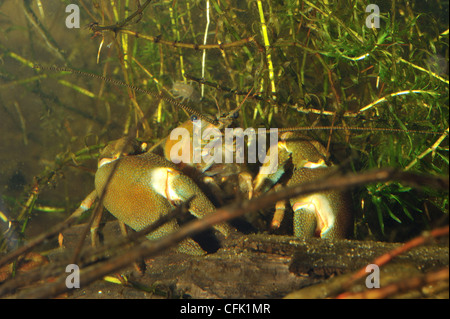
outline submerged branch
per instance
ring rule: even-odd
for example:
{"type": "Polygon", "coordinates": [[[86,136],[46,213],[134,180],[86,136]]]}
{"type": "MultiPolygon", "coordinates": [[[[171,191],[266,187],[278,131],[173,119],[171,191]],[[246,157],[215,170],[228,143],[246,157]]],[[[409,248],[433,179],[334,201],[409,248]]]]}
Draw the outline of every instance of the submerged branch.
{"type": "MultiPolygon", "coordinates": [[[[413,173],[400,171],[393,169],[379,169],[364,173],[341,176],[335,176],[312,183],[307,183],[287,188],[277,192],[268,193],[258,198],[242,202],[237,202],[218,209],[214,214],[209,215],[202,219],[195,220],[187,224],[175,232],[157,241],[146,241],[128,250],[123,254],[87,267],[80,270],[80,283],[83,287],[112,272],[118,271],[140,258],[146,258],[154,256],[187,238],[208,229],[216,224],[228,221],[248,213],[268,207],[277,201],[300,195],[319,192],[337,188],[346,189],[355,187],[370,183],[384,182],[394,180],[406,183],[415,186],[425,186],[448,190],[448,178],[421,175],[413,173]]],[[[54,282],[17,295],[20,298],[45,298],[54,297],[66,291],[65,275],[54,282]]]]}

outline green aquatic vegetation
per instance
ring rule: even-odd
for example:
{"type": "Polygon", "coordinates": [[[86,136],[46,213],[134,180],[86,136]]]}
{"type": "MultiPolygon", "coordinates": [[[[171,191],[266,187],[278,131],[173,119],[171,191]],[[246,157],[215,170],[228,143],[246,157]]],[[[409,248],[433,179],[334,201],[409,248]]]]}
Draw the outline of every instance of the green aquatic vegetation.
{"type": "MultiPolygon", "coordinates": [[[[54,206],[73,209],[82,198],[83,194],[71,195],[66,181],[57,179],[62,175],[90,176],[95,168],[93,161],[74,154],[85,147],[94,147],[125,134],[145,117],[137,137],[154,145],[188,116],[174,105],[126,88],[111,86],[95,78],[85,78],[31,69],[34,64],[66,66],[118,79],[132,85],[169,95],[173,82],[201,79],[190,84],[198,92],[204,92],[202,101],[189,106],[208,116],[229,111],[242,104],[238,125],[245,127],[292,127],[337,126],[350,129],[335,131],[330,129],[306,132],[327,146],[335,163],[352,162],[341,171],[361,171],[382,167],[392,167],[435,175],[448,175],[448,73],[448,16],[448,2],[436,0],[429,10],[419,1],[380,1],[379,28],[368,28],[365,23],[370,13],[365,10],[371,1],[312,1],[300,0],[278,1],[203,0],[171,1],[140,1],[141,9],[136,8],[134,1],[99,1],[80,5],[82,25],[98,22],[90,28],[70,29],[61,27],[67,15],[64,9],[68,2],[43,5],[42,10],[28,0],[23,8],[10,1],[3,3],[1,28],[6,31],[0,43],[0,99],[6,102],[3,111],[17,122],[16,135],[27,134],[30,150],[48,147],[48,153],[37,160],[54,162],[45,169],[26,159],[29,185],[33,177],[55,173],[56,185],[54,206]],[[25,132],[15,117],[14,104],[8,105],[17,95],[26,125],[25,132]],[[402,129],[406,132],[350,130],[357,127],[402,129]],[[56,19],[49,21],[50,10],[59,12],[56,19]],[[417,134],[413,130],[429,131],[431,134],[417,134]],[[205,37],[208,12],[211,20],[205,37]],[[14,18],[13,14],[23,16],[23,21],[14,18]]],[[[427,189],[420,191],[395,183],[383,183],[355,191],[353,201],[357,214],[355,237],[389,240],[404,240],[434,226],[441,216],[448,213],[448,193],[427,189]]],[[[81,193],[86,195],[94,186],[84,184],[81,193]]],[[[46,200],[43,193],[36,201],[46,200]]],[[[21,157],[18,149],[14,156],[21,157]]]]}

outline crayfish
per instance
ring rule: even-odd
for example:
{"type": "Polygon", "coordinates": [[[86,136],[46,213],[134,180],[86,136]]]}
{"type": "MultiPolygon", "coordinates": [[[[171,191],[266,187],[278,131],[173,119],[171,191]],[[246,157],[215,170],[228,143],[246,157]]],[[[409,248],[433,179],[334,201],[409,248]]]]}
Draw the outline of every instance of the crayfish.
{"type": "MultiPolygon", "coordinates": [[[[109,144],[101,154],[95,179],[96,192],[101,195],[107,182],[104,203],[105,207],[117,218],[135,230],[140,230],[152,223],[181,203],[193,197],[188,209],[192,215],[199,218],[214,212],[215,208],[211,200],[197,184],[198,181],[218,197],[215,201],[221,203],[224,191],[224,181],[235,177],[233,191],[242,193],[241,197],[252,198],[268,191],[273,187],[278,188],[281,180],[287,186],[313,180],[327,175],[332,169],[328,162],[327,151],[319,142],[296,133],[289,132],[279,135],[275,129],[271,131],[270,146],[266,155],[266,139],[259,139],[258,152],[262,164],[255,179],[246,167],[242,156],[236,155],[236,163],[228,159],[235,154],[244,152],[241,148],[245,145],[248,157],[251,154],[249,144],[257,138],[255,130],[229,132],[231,123],[236,116],[237,109],[229,114],[214,120],[204,116],[200,119],[195,115],[172,132],[160,145],[160,155],[150,151],[137,155],[120,154],[118,146],[123,144],[124,139],[109,144]],[[243,142],[243,134],[247,135],[247,143],[243,142]],[[113,172],[114,161],[118,161],[117,166],[113,172]],[[112,177],[107,183],[110,173],[112,177]]],[[[352,229],[352,215],[347,194],[339,191],[330,191],[324,193],[290,199],[290,203],[294,212],[294,235],[306,238],[316,235],[325,238],[346,238],[352,229]]],[[[180,243],[179,250],[192,254],[204,254],[203,250],[192,238],[180,243]]],[[[177,221],[172,221],[151,234],[147,237],[154,240],[178,228],[177,221]]],[[[285,203],[277,203],[272,227],[277,228],[281,222],[285,207],[285,203]]],[[[233,229],[227,224],[219,224],[214,228],[227,237],[233,229]]]]}

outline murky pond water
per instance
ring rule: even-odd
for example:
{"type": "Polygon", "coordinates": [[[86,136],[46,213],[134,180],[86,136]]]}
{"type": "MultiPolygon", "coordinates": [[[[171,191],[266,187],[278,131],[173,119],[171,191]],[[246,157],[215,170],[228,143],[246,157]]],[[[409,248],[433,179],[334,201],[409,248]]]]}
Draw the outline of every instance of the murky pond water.
{"type": "MultiPolygon", "coordinates": [[[[0,230],[5,231],[9,221],[17,221],[17,231],[29,239],[67,217],[93,188],[99,148],[109,141],[125,135],[144,117],[138,138],[152,146],[191,115],[169,102],[119,86],[108,84],[98,78],[71,74],[60,70],[34,69],[33,65],[68,67],[112,78],[178,99],[202,114],[214,117],[242,105],[236,122],[238,127],[296,127],[327,126],[327,129],[304,132],[324,145],[336,165],[344,163],[343,172],[354,172],[383,167],[392,167],[439,176],[448,176],[448,102],[448,1],[408,1],[384,2],[376,7],[381,16],[371,15],[361,1],[347,1],[325,6],[326,1],[196,1],[153,1],[130,21],[123,20],[136,11],[135,1],[77,1],[77,11],[66,11],[71,1],[46,0],[20,1],[7,0],[0,3],[0,187],[0,230]],[[419,130],[427,133],[344,130],[330,132],[330,126],[419,130]],[[93,22],[110,27],[93,33],[87,26],[93,22]],[[79,20],[80,28],[68,28],[71,22],[79,20]],[[189,93],[187,98],[174,85],[189,93]],[[196,99],[189,99],[194,89],[196,99]],[[124,21],[122,26],[114,25],[118,21],[124,21]],[[366,27],[369,20],[374,28],[366,27]]],[[[448,221],[448,192],[428,189],[422,192],[399,183],[383,183],[354,190],[351,203],[355,212],[355,238],[402,241],[448,221]]],[[[254,224],[261,231],[267,230],[271,218],[270,211],[254,224]]],[[[283,226],[280,232],[292,233],[292,224],[283,226]]],[[[250,171],[254,176],[258,168],[250,167],[250,171]]]]}

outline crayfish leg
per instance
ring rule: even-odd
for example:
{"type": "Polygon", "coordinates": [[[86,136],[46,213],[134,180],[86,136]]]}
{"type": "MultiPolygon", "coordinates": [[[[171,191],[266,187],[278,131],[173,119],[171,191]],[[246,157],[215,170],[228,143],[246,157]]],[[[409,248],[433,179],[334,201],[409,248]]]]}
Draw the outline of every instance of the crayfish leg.
{"type": "Polygon", "coordinates": [[[293,225],[294,227],[294,236],[301,238],[309,238],[313,237],[315,233],[317,228],[317,223],[316,210],[315,205],[307,201],[303,200],[300,202],[290,201],[294,211],[293,225]]]}

